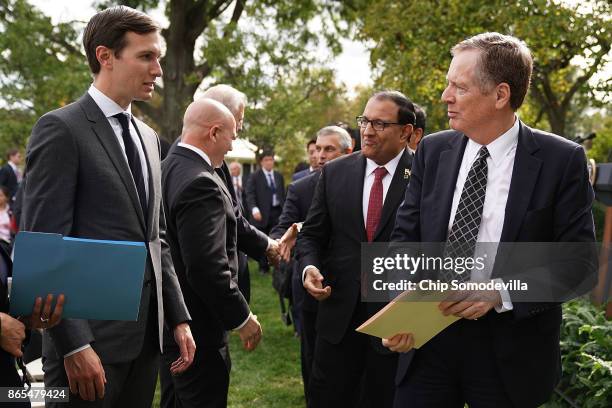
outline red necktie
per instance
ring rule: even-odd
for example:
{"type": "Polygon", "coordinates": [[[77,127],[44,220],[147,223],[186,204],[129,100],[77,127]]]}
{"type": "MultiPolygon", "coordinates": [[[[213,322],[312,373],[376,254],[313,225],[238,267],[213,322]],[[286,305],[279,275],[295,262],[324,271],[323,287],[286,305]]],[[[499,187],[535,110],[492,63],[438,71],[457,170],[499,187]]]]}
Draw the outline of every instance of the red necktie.
{"type": "Polygon", "coordinates": [[[370,192],[367,214],[366,230],[368,242],[372,242],[380,220],[383,204],[383,187],[382,180],[387,173],[386,167],[379,167],[374,171],[375,179],[370,192]]]}

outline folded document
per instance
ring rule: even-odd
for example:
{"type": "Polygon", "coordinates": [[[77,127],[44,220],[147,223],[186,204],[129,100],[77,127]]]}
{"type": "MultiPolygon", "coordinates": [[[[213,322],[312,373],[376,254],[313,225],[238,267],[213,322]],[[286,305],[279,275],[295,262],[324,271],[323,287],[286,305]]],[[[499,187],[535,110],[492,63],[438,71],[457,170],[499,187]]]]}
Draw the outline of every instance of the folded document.
{"type": "Polygon", "coordinates": [[[15,243],[12,287],[10,299],[11,315],[30,315],[36,297],[44,297],[49,293],[56,295],[63,293],[66,297],[62,318],[75,318],[105,320],[137,321],[147,254],[144,242],[94,240],[67,237],[57,234],[26,232],[20,232],[17,236],[15,243]]]}
{"type": "Polygon", "coordinates": [[[444,316],[438,308],[439,301],[428,299],[428,295],[417,291],[405,291],[356,329],[359,332],[382,338],[389,338],[399,333],[412,333],[415,341],[415,348],[419,348],[444,329],[461,318],[452,315],[444,316]]]}

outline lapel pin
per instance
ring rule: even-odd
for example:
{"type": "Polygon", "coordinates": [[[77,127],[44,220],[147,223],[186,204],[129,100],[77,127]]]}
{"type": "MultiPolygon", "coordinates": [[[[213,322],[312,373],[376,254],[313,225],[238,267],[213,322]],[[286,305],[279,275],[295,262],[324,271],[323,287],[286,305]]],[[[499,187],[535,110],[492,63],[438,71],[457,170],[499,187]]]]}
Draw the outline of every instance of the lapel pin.
{"type": "Polygon", "coordinates": [[[404,171],[404,179],[409,179],[411,175],[411,173],[410,169],[407,169],[407,167],[404,171]]]}

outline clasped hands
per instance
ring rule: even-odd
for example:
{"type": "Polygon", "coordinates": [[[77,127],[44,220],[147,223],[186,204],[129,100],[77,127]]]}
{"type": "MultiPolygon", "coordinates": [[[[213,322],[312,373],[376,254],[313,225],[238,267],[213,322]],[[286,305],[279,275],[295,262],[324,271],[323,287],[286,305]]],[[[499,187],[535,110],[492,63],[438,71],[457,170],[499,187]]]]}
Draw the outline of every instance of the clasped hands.
{"type": "MultiPolygon", "coordinates": [[[[490,290],[492,291],[455,291],[449,295],[446,299],[438,304],[438,308],[444,316],[452,315],[470,320],[476,320],[486,314],[493,308],[502,304],[501,296],[499,291],[490,290]]],[[[414,346],[414,337],[412,333],[399,333],[387,339],[382,339],[382,344],[390,350],[396,352],[404,353],[410,351],[414,346]]]]}
{"type": "Polygon", "coordinates": [[[291,257],[291,252],[294,247],[295,246],[299,229],[299,224],[293,223],[279,240],[270,240],[270,243],[266,252],[269,262],[275,266],[278,266],[281,260],[288,263],[291,257]]]}

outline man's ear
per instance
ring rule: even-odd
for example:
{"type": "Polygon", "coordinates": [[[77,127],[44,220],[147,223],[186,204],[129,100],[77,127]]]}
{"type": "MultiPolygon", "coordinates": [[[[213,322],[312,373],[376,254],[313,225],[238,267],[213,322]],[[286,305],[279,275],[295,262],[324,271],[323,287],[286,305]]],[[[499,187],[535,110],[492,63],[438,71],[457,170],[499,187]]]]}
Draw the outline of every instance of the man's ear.
{"type": "Polygon", "coordinates": [[[495,92],[496,94],[496,109],[503,109],[506,105],[510,105],[511,90],[508,84],[503,82],[496,86],[495,92]]]}
{"type": "Polygon", "coordinates": [[[209,130],[210,139],[214,144],[217,140],[217,135],[220,130],[219,125],[214,125],[209,130]]]}
{"type": "Polygon", "coordinates": [[[101,67],[112,70],[113,66],[114,58],[114,54],[113,50],[105,46],[99,45],[101,46],[96,47],[96,57],[101,67]]]}
{"type": "Polygon", "coordinates": [[[407,144],[410,140],[411,135],[413,134],[414,128],[412,124],[408,124],[403,126],[401,137],[400,138],[407,144]]]}

